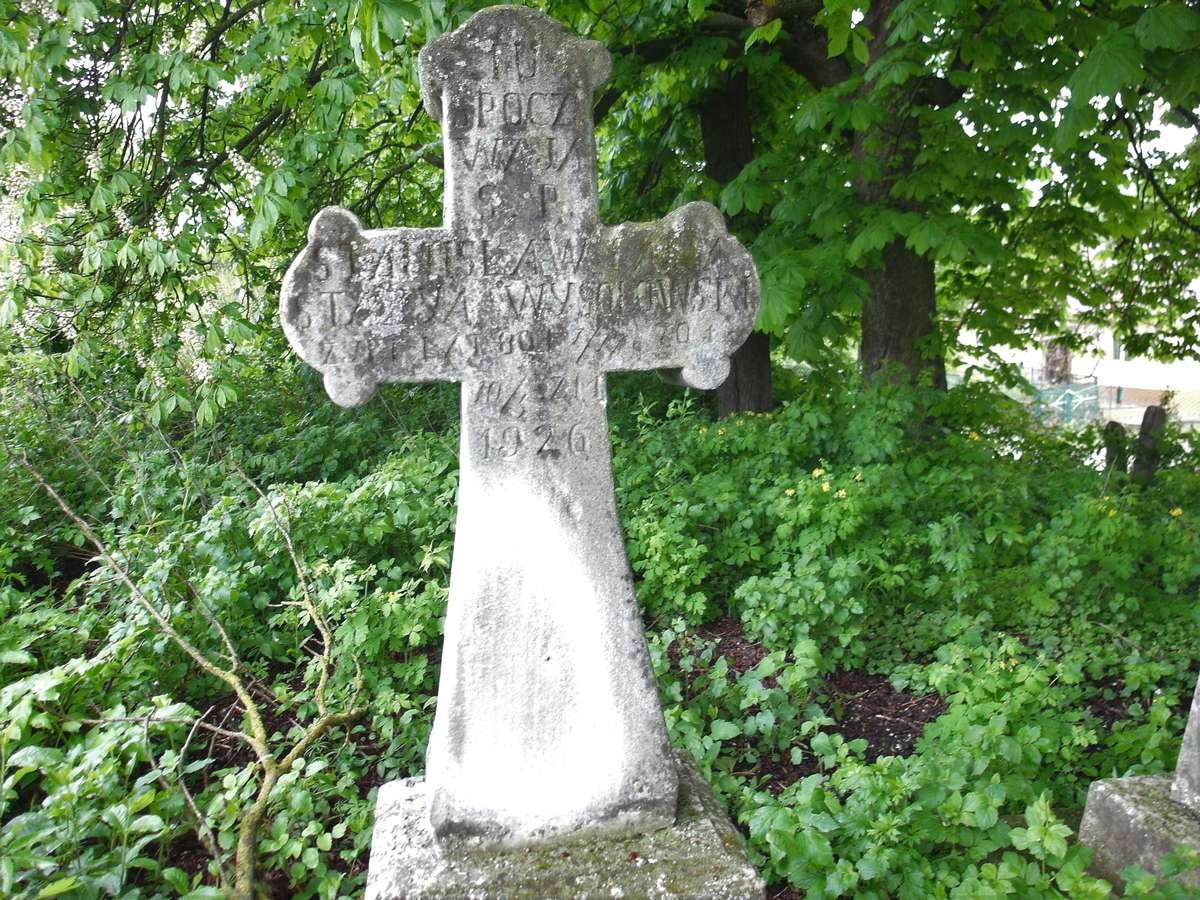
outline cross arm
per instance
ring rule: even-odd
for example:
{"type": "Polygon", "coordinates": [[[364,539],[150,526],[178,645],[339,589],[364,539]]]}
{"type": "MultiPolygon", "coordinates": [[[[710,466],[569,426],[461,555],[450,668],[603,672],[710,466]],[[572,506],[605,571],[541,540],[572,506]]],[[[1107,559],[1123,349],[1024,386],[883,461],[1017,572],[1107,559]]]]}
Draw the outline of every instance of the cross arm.
{"type": "Polygon", "coordinates": [[[379,384],[402,381],[462,380],[466,372],[463,355],[455,352],[460,328],[442,312],[453,305],[445,302],[463,276],[464,252],[444,229],[406,229],[366,230],[352,213],[336,206],[323,209],[309,225],[309,242],[292,263],[284,279],[280,312],[284,333],[299,356],[322,373],[329,397],[342,406],[358,406],[370,399],[379,384]]]}
{"type": "Polygon", "coordinates": [[[696,388],[713,389],[721,385],[730,373],[730,356],[742,345],[754,327],[760,305],[760,284],[751,254],[727,231],[721,213],[709,203],[693,202],[654,222],[619,225],[609,231],[616,269],[614,276],[623,286],[622,334],[613,337],[605,367],[610,370],[659,370],[667,378],[696,388]]]}

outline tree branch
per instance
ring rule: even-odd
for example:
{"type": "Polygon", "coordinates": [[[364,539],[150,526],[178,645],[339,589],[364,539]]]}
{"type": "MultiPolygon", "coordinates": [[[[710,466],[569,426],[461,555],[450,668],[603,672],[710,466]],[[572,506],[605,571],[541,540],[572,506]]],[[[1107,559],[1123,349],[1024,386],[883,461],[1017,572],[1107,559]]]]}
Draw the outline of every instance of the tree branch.
{"type": "Polygon", "coordinates": [[[1181,225],[1195,233],[1200,235],[1200,226],[1188,219],[1169,197],[1157,179],[1151,167],[1142,152],[1140,140],[1144,125],[1135,113],[1131,113],[1138,125],[1138,134],[1135,134],[1124,109],[1118,106],[1117,115],[1125,129],[1130,141],[1139,169],[1156,196],[1170,215],[1181,225]]]}

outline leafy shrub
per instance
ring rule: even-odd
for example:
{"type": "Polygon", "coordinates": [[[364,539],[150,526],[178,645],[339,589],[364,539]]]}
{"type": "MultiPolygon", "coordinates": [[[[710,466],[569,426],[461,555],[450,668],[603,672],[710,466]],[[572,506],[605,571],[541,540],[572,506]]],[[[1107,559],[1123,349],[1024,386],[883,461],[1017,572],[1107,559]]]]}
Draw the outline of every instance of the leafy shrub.
{"type": "MultiPolygon", "coordinates": [[[[699,398],[632,375],[613,380],[612,424],[617,495],[672,740],[693,754],[749,832],[752,852],[772,880],[789,882],[812,896],[1102,896],[1064,822],[1095,778],[1171,768],[1197,663],[1195,590],[1200,582],[1200,483],[1182,438],[1155,482],[1144,490],[1089,466],[1100,434],[1047,432],[1026,420],[1019,407],[974,385],[938,395],[883,384],[864,388],[811,375],[774,414],[713,421],[699,398]],[[825,674],[850,667],[886,674],[897,689],[941,694],[947,706],[907,758],[869,758],[863,740],[846,740],[821,692],[825,674]],[[693,628],[725,616],[764,646],[761,660],[743,670],[693,628]],[[791,766],[804,776],[786,785],[768,774],[791,766]]],[[[213,611],[280,710],[269,726],[283,742],[314,714],[316,669],[304,646],[312,627],[295,601],[301,588],[269,509],[242,474],[260,483],[286,518],[318,606],[332,624],[339,650],[331,689],[348,692],[359,663],[371,701],[371,718],[313,746],[275,789],[258,848],[270,881],[302,897],[360,893],[376,784],[420,771],[430,724],[451,551],[457,474],[454,388],[397,388],[360,412],[339,411],[291,367],[250,357],[246,387],[214,425],[202,427],[181,408],[155,423],[133,412],[128,383],[74,383],[28,359],[7,358],[0,422],[9,452],[21,447],[99,529],[150,598],[203,647],[221,646],[198,601],[213,611]]],[[[17,896],[47,891],[203,896],[214,880],[206,866],[175,864],[197,827],[180,803],[185,783],[225,853],[251,788],[248,759],[220,742],[197,744],[180,760],[191,717],[233,709],[221,684],[196,672],[80,544],[81,536],[15,467],[0,487],[0,769],[0,891],[17,896]]]]}

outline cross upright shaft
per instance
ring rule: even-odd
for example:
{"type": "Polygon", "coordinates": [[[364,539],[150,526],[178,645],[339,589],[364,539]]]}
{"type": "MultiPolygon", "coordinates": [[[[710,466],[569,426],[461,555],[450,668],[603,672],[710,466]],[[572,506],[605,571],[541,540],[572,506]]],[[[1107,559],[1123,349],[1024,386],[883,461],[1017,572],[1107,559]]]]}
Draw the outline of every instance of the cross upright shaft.
{"type": "Polygon", "coordinates": [[[425,47],[420,58],[423,103],[443,127],[446,183],[444,228],[365,231],[346,210],[326,209],[313,220],[309,243],[287,274],[281,311],[285,330],[301,357],[323,371],[331,398],[348,406],[366,401],[380,382],[453,379],[463,381],[459,505],[437,712],[426,765],[434,832],[514,845],[581,832],[640,831],[670,824],[675,812],[676,779],[616,512],[607,429],[605,372],[667,368],[697,387],[716,388],[728,373],[728,357],[747,336],[758,310],[759,290],[753,262],[709,204],[691,203],[656,223],[602,226],[598,220],[591,96],[609,75],[609,54],[597,43],[579,40],[541,13],[521,7],[493,7],[425,47]]]}

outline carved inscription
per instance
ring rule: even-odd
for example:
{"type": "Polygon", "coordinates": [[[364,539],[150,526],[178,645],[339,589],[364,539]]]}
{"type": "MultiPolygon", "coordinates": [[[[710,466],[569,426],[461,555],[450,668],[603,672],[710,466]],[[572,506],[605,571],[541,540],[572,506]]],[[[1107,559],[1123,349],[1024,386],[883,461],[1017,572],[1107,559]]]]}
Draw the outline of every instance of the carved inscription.
{"type": "Polygon", "coordinates": [[[540,459],[557,460],[567,456],[587,457],[590,443],[587,424],[581,421],[568,424],[543,422],[531,427],[513,425],[485,427],[482,431],[483,458],[508,460],[523,454],[530,454],[540,459]]]}
{"type": "Polygon", "coordinates": [[[531,408],[538,409],[563,406],[580,401],[598,401],[604,397],[604,375],[574,372],[570,373],[532,374],[509,380],[487,380],[480,382],[474,390],[473,401],[476,406],[488,409],[503,417],[524,419],[531,408]]]}

